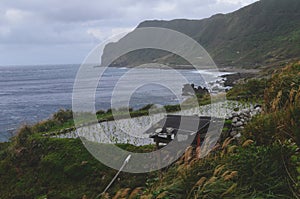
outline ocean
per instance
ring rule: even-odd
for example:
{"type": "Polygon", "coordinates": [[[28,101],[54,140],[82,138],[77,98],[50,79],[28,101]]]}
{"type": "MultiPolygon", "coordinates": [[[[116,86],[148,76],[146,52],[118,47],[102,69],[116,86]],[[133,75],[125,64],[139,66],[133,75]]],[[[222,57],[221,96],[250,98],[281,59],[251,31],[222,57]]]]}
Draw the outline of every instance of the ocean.
{"type": "MultiPolygon", "coordinates": [[[[7,141],[22,124],[32,124],[41,120],[49,118],[52,114],[62,108],[67,109],[72,109],[72,94],[74,81],[80,65],[71,64],[69,65],[44,65],[22,66],[0,66],[0,142],[7,141]]],[[[149,104],[158,104],[162,105],[173,104],[177,104],[181,101],[174,93],[163,85],[174,82],[173,74],[168,75],[168,70],[151,68],[136,70],[134,74],[135,78],[129,78],[122,80],[124,85],[130,85],[138,81],[141,83],[159,75],[160,80],[159,84],[148,84],[137,89],[130,97],[130,107],[137,109],[149,104]]],[[[119,68],[111,67],[106,70],[99,83],[96,94],[96,110],[106,110],[110,108],[112,91],[121,77],[129,71],[129,68],[119,68]]],[[[207,70],[200,71],[190,70],[175,70],[186,78],[188,82],[203,86],[210,82],[214,82],[219,79],[222,74],[217,71],[207,70]],[[205,82],[201,75],[203,75],[208,82],[205,82]]],[[[126,96],[126,86],[123,89],[126,96]]]]}

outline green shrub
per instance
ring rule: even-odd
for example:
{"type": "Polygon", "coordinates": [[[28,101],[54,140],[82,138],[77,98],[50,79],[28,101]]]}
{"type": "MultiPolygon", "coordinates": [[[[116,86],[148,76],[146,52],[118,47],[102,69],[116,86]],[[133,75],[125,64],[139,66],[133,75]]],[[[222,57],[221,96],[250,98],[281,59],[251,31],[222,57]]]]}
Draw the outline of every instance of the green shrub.
{"type": "Polygon", "coordinates": [[[66,166],[64,169],[64,173],[70,178],[74,180],[81,180],[83,179],[92,173],[93,173],[93,170],[91,166],[86,162],[81,162],[83,163],[75,163],[71,165],[66,166]]]}
{"type": "Polygon", "coordinates": [[[154,105],[152,104],[148,104],[143,107],[139,109],[138,110],[142,111],[152,109],[150,108],[154,105]]]}
{"type": "Polygon", "coordinates": [[[230,168],[238,171],[239,175],[239,185],[241,188],[241,196],[243,193],[248,193],[247,198],[271,198],[293,198],[293,192],[289,186],[293,183],[288,176],[286,165],[289,161],[289,157],[294,153],[287,146],[278,144],[273,144],[268,146],[252,146],[245,148],[239,148],[237,152],[231,156],[229,156],[227,162],[231,162],[230,168]]]}
{"type": "Polygon", "coordinates": [[[285,121],[287,122],[286,126],[288,130],[289,131],[291,132],[291,136],[295,142],[296,142],[299,147],[300,145],[300,105],[298,106],[299,105],[291,107],[287,110],[285,121]]]}
{"type": "Polygon", "coordinates": [[[64,157],[59,153],[50,153],[41,158],[41,163],[44,168],[50,169],[48,171],[59,172],[63,171],[65,160],[64,162],[64,157]]]}
{"type": "Polygon", "coordinates": [[[72,110],[68,110],[60,109],[59,111],[53,114],[53,119],[61,123],[67,122],[68,120],[73,119],[73,114],[72,110]]]}
{"type": "Polygon", "coordinates": [[[57,121],[52,119],[47,119],[49,120],[45,120],[37,123],[32,127],[33,131],[38,132],[47,132],[52,129],[56,126],[60,124],[61,123],[57,121]]]}
{"type": "Polygon", "coordinates": [[[98,115],[101,115],[107,113],[103,110],[99,110],[95,113],[98,115]]]}
{"type": "Polygon", "coordinates": [[[165,107],[164,105],[166,112],[174,112],[182,110],[181,109],[180,105],[166,105],[165,107]]]}
{"type": "Polygon", "coordinates": [[[238,84],[233,87],[232,89],[227,92],[227,99],[233,100],[246,101],[251,101],[258,102],[263,100],[264,95],[264,91],[267,85],[267,80],[265,79],[251,79],[247,81],[248,82],[238,84]]]}
{"type": "Polygon", "coordinates": [[[256,140],[254,141],[259,145],[267,145],[271,144],[276,140],[277,124],[278,124],[275,118],[274,114],[267,114],[263,115],[259,115],[252,119],[252,121],[245,126],[245,129],[243,135],[248,139],[256,140]]]}
{"type": "Polygon", "coordinates": [[[33,131],[31,127],[27,125],[23,125],[17,132],[16,137],[15,135],[12,139],[15,144],[17,147],[20,146],[25,145],[25,142],[26,144],[28,138],[33,134],[33,131]]]}
{"type": "Polygon", "coordinates": [[[276,72],[272,77],[268,83],[268,87],[265,92],[264,98],[265,104],[265,112],[273,112],[279,110],[284,110],[291,106],[300,105],[300,63],[294,63],[296,64],[289,65],[282,69],[276,72]]]}
{"type": "Polygon", "coordinates": [[[255,118],[253,121],[246,126],[244,135],[248,138],[255,140],[259,144],[270,144],[278,139],[282,141],[292,138],[294,142],[296,142],[300,147],[300,64],[292,64],[282,69],[274,74],[272,78],[268,82],[267,87],[264,94],[264,114],[255,118]]]}
{"type": "Polygon", "coordinates": [[[284,111],[277,111],[273,113],[268,113],[256,116],[252,121],[245,126],[244,135],[246,138],[254,140],[260,145],[267,145],[271,144],[277,140],[281,140],[283,142],[288,139],[292,139],[295,142],[300,146],[300,141],[299,143],[300,138],[299,134],[300,124],[300,108],[294,108],[284,111]]]}

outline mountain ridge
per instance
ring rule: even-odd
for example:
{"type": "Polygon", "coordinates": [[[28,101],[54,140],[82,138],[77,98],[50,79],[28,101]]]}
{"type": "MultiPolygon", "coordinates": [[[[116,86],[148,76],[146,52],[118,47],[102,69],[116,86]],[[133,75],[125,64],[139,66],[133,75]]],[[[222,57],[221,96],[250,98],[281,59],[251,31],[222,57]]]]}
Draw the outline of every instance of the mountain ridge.
{"type": "MultiPolygon", "coordinates": [[[[139,28],[148,27],[153,27],[166,28],[183,33],[193,38],[204,47],[219,66],[229,66],[255,68],[262,66],[277,64],[299,59],[300,55],[300,0],[261,0],[231,13],[225,14],[217,14],[202,20],[176,19],[168,21],[162,20],[148,20],[140,23],[134,31],[139,28]]],[[[131,52],[119,58],[112,63],[111,66],[135,66],[146,63],[160,63],[170,65],[187,65],[186,61],[176,55],[158,50],[147,49],[131,52]]],[[[118,42],[106,45],[102,58],[107,57],[109,53],[118,47],[118,42]]],[[[121,39],[126,40],[127,35],[121,39]]]]}

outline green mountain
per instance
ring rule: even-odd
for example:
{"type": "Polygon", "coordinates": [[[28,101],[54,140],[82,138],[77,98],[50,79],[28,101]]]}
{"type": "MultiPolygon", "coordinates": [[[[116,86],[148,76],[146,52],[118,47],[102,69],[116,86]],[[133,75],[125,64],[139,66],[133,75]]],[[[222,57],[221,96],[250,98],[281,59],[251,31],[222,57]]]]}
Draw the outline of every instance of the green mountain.
{"type": "MultiPolygon", "coordinates": [[[[198,20],[177,19],[169,21],[160,21],[156,20],[143,22],[136,28],[147,27],[158,27],[167,28],[181,32],[191,37],[200,43],[209,53],[214,60],[219,66],[256,67],[283,63],[300,58],[300,0],[261,0],[234,12],[227,14],[218,14],[206,19],[198,20]]],[[[135,66],[144,63],[156,62],[172,65],[187,65],[186,61],[175,55],[165,51],[150,49],[143,49],[130,52],[114,61],[110,66],[135,66]]],[[[115,43],[111,43],[106,46],[102,58],[104,64],[109,63],[105,61],[109,54],[116,49],[120,48],[120,41],[115,43]]],[[[128,35],[120,40],[125,41],[128,35]]]]}

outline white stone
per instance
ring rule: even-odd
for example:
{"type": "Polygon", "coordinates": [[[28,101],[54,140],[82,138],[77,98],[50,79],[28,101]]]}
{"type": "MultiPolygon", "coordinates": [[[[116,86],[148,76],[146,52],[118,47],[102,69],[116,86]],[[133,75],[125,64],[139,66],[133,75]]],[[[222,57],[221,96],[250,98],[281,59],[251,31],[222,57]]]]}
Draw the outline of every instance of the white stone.
{"type": "Polygon", "coordinates": [[[237,112],[233,112],[232,115],[232,117],[237,117],[239,114],[237,112]]]}
{"type": "Polygon", "coordinates": [[[244,124],[240,121],[236,123],[236,126],[239,127],[243,125],[244,124]]]}
{"type": "Polygon", "coordinates": [[[238,134],[233,137],[237,139],[241,137],[241,133],[238,133],[238,134]]]}
{"type": "Polygon", "coordinates": [[[238,120],[237,116],[236,118],[235,116],[232,120],[232,123],[236,123],[238,120]]]}

